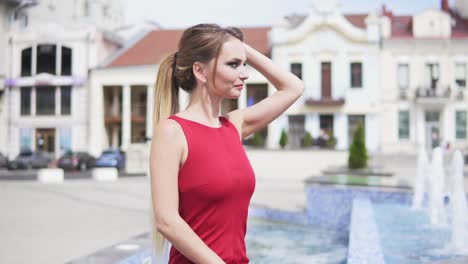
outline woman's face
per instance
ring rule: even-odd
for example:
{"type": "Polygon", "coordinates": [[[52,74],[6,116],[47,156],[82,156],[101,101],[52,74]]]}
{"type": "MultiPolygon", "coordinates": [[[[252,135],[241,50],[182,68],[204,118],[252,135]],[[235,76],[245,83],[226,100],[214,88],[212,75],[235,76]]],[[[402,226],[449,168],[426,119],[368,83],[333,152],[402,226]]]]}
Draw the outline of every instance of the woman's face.
{"type": "Polygon", "coordinates": [[[215,58],[210,62],[208,67],[207,88],[214,94],[223,98],[232,99],[238,98],[244,88],[244,81],[249,77],[247,71],[245,63],[246,61],[246,54],[244,46],[242,42],[235,38],[231,38],[226,42],[224,43],[218,58],[216,72],[214,72],[214,68],[215,58]]]}

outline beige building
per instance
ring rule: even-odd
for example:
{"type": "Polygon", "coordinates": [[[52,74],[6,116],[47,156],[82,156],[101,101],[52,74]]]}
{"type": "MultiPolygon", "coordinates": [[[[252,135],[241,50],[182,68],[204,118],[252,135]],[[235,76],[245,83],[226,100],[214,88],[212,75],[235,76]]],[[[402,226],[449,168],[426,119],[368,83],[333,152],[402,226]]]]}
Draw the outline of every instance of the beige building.
{"type": "MultiPolygon", "coordinates": [[[[381,118],[384,122],[381,131],[382,152],[415,152],[422,146],[429,149],[437,145],[449,143],[453,147],[464,149],[468,148],[467,134],[468,126],[467,122],[468,102],[467,80],[468,68],[468,20],[459,15],[457,10],[450,8],[447,0],[441,0],[441,7],[432,9],[410,16],[398,16],[387,10],[383,9],[382,28],[383,36],[381,54],[382,76],[381,80],[382,100],[381,118]]],[[[467,1],[458,1],[456,6],[466,5],[467,1]]]]}

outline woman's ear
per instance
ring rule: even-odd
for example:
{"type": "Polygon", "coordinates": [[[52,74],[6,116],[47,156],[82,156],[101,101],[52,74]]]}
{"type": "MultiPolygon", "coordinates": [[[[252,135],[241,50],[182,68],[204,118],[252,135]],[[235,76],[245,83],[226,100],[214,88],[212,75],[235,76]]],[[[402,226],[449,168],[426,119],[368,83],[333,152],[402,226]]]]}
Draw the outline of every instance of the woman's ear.
{"type": "Polygon", "coordinates": [[[198,62],[195,62],[193,65],[193,73],[195,77],[199,81],[204,84],[207,82],[206,69],[206,65],[202,63],[198,62]]]}

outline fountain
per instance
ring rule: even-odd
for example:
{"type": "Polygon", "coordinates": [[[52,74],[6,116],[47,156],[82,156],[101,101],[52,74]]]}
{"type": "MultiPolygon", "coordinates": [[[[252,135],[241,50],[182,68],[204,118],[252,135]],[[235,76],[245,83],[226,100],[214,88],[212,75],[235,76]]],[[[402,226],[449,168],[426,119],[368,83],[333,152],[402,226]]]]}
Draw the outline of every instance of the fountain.
{"type": "Polygon", "coordinates": [[[452,181],[451,198],[450,202],[451,206],[452,223],[451,228],[451,238],[452,246],[457,252],[462,251],[467,251],[468,246],[468,242],[467,238],[468,234],[467,230],[468,220],[468,212],[467,201],[464,189],[463,174],[464,161],[461,152],[457,150],[454,154],[452,161],[452,181]]]}
{"type": "Polygon", "coordinates": [[[427,154],[425,148],[421,147],[418,155],[417,168],[417,174],[416,179],[414,185],[414,193],[412,205],[412,209],[421,209],[423,204],[424,199],[428,192],[428,177],[427,179],[428,172],[428,168],[429,164],[427,154]]]}
{"type": "Polygon", "coordinates": [[[443,164],[443,152],[441,147],[435,147],[432,152],[432,160],[430,165],[429,178],[429,211],[431,223],[436,226],[440,226],[446,223],[445,219],[444,208],[444,195],[443,193],[445,185],[445,174],[443,164]]]}

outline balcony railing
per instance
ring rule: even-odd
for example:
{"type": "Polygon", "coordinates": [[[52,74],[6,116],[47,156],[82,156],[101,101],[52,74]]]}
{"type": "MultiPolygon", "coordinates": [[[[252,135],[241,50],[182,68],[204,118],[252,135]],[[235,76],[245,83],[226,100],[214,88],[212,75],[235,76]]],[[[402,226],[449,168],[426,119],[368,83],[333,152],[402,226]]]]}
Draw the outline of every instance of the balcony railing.
{"type": "Polygon", "coordinates": [[[415,100],[418,104],[430,106],[439,106],[447,104],[450,100],[452,92],[451,87],[449,86],[439,86],[435,88],[427,87],[418,87],[415,91],[415,100]]]}
{"type": "Polygon", "coordinates": [[[335,98],[327,97],[323,97],[318,99],[314,98],[308,98],[305,100],[305,104],[309,106],[341,106],[345,104],[345,99],[343,98],[335,98]]]}
{"type": "Polygon", "coordinates": [[[415,97],[418,98],[450,98],[451,92],[451,87],[449,86],[443,87],[439,86],[434,88],[428,87],[418,87],[415,91],[415,97]]]}

